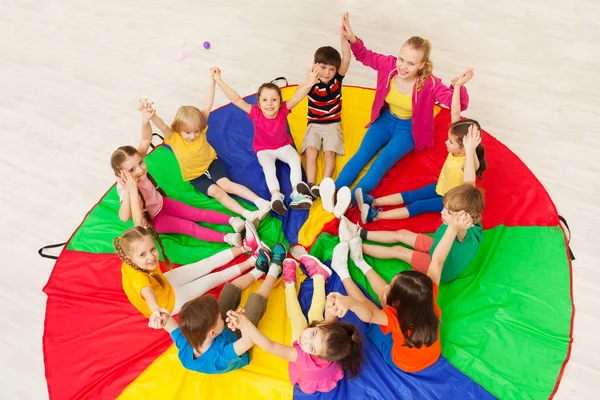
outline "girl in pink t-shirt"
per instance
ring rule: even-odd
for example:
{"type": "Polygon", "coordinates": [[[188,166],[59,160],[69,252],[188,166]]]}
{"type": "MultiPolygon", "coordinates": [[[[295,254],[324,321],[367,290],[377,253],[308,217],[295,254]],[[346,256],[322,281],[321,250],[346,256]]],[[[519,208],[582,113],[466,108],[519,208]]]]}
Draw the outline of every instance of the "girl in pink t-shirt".
{"type": "Polygon", "coordinates": [[[116,188],[120,198],[119,218],[125,223],[132,218],[136,226],[143,226],[153,228],[159,233],[176,233],[190,235],[204,241],[215,242],[224,242],[237,247],[244,247],[241,234],[245,227],[244,221],[240,218],[215,211],[196,208],[168,197],[157,187],[156,183],[149,173],[143,157],[147,153],[152,137],[152,131],[149,120],[156,114],[150,102],[140,101],[139,109],[142,115],[142,139],[137,149],[131,146],[123,146],[114,151],[111,157],[111,166],[118,179],[116,188]],[[212,224],[230,224],[236,233],[225,233],[199,226],[196,222],[204,222],[212,224]]]}
{"type": "Polygon", "coordinates": [[[228,323],[231,330],[240,329],[243,336],[251,339],[253,343],[266,351],[289,361],[288,371],[292,385],[297,384],[304,393],[327,392],[333,390],[344,376],[344,370],[348,371],[350,379],[356,377],[360,370],[363,358],[362,349],[362,338],[356,327],[352,324],[337,321],[332,301],[326,305],[325,296],[325,281],[331,274],[331,270],[316,258],[308,254],[300,245],[292,252],[304,266],[313,283],[313,294],[311,307],[308,313],[309,325],[303,314],[298,301],[296,292],[297,270],[298,263],[294,259],[286,258],[283,263],[283,278],[286,283],[286,310],[292,326],[292,346],[288,346],[272,341],[259,331],[243,314],[242,310],[228,312],[228,323]],[[325,309],[325,318],[322,317],[325,309]]]}
{"type": "Polygon", "coordinates": [[[301,160],[298,153],[294,147],[292,138],[287,132],[287,116],[291,111],[308,93],[311,88],[318,81],[321,68],[314,64],[308,72],[306,81],[298,87],[293,97],[284,103],[280,88],[272,83],[266,83],[261,85],[258,91],[258,105],[250,105],[236,92],[223,82],[219,69],[215,68],[214,76],[217,83],[226,96],[230,99],[232,103],[247,113],[254,126],[254,132],[253,149],[263,170],[268,188],[272,197],[271,201],[272,209],[280,215],[285,215],[287,211],[276,174],[275,161],[279,160],[289,165],[290,169],[290,179],[293,189],[290,206],[293,209],[309,209],[312,205],[312,197],[300,194],[297,190],[297,186],[302,180],[301,160]]]}

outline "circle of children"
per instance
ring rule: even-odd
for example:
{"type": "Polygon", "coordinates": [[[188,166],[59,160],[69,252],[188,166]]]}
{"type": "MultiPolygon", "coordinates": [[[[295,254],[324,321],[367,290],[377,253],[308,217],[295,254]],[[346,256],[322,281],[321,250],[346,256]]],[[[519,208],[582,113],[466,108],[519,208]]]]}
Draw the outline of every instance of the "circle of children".
{"type": "Polygon", "coordinates": [[[142,140],[137,149],[128,145],[117,149],[111,159],[121,202],[119,216],[124,222],[133,219],[135,226],[114,240],[114,246],[122,261],[122,285],[129,300],[149,321],[149,327],[168,331],[177,347],[182,365],[188,369],[210,374],[223,373],[246,366],[250,362],[248,351],[254,345],[288,361],[290,381],[306,393],[331,391],[347,371],[349,379],[360,374],[363,341],[355,325],[337,320],[351,310],[364,322],[378,325],[383,334],[392,333],[393,345],[369,336],[389,364],[406,372],[418,372],[432,365],[440,357],[440,310],[436,302],[439,283],[454,280],[475,256],[483,236],[480,220],[484,204],[483,194],[474,184],[486,168],[478,121],[459,117],[469,103],[465,85],[473,76],[472,68],[453,79],[450,88],[433,74],[429,41],[415,35],[402,44],[398,56],[378,54],[367,49],[353,31],[346,12],[340,28],[342,54],[330,46],[319,48],[306,78],[289,101],[283,102],[280,87],[268,82],[259,87],[257,105],[247,103],[223,81],[219,68],[210,69],[210,84],[203,108],[181,106],[169,127],[146,99],[139,102],[142,119],[142,140]],[[321,196],[324,209],[340,218],[339,244],[334,248],[331,269],[298,244],[289,251],[279,242],[270,250],[258,237],[256,227],[271,210],[283,216],[287,211],[276,175],[276,159],[289,164],[292,187],[291,209],[309,209],[316,198],[321,196]],[[247,188],[230,180],[206,137],[207,122],[217,84],[234,105],[246,112],[254,125],[253,146],[272,197],[264,200],[247,188]],[[433,145],[434,105],[439,103],[451,109],[452,120],[446,143],[448,154],[437,182],[419,189],[376,198],[369,195],[389,169],[411,150],[420,151],[433,145]],[[377,71],[377,84],[370,122],[360,147],[333,182],[336,155],[344,154],[343,136],[340,127],[342,102],[341,87],[353,53],[357,61],[377,71]],[[159,129],[178,160],[183,178],[204,195],[215,199],[240,218],[209,210],[198,209],[165,196],[147,171],[144,161],[152,136],[151,122],[159,129]],[[229,243],[232,247],[192,264],[172,269],[158,234],[181,233],[206,241],[229,243]],[[353,223],[343,216],[354,198],[360,209],[363,225],[377,219],[402,219],[426,212],[440,212],[442,224],[432,237],[407,231],[370,231],[353,223]],[[256,328],[276,280],[282,275],[285,283],[286,309],[292,328],[292,345],[273,342],[256,328]],[[287,130],[287,115],[308,94],[308,125],[301,150],[306,157],[307,184],[302,181],[301,159],[287,130]],[[388,283],[363,259],[363,253],[378,258],[404,260],[413,268],[399,273],[388,283]],[[315,287],[307,322],[300,308],[296,291],[298,261],[303,264],[315,287]],[[365,297],[348,273],[348,255],[365,275],[379,299],[382,309],[365,297]],[[338,274],[348,295],[325,293],[325,284],[333,270],[338,274]],[[265,280],[240,309],[241,292],[263,276],[265,280]],[[225,234],[200,226],[196,222],[230,225],[234,232],[225,234]],[[324,179],[316,185],[317,156],[322,147],[324,158],[324,179]],[[354,182],[365,165],[376,156],[371,167],[352,193],[348,187],[354,182]],[[257,205],[254,212],[244,208],[229,195],[237,195],[257,205]],[[244,262],[213,272],[246,252],[252,255],[244,262]],[[161,247],[169,272],[161,273],[156,242],[161,247]],[[205,292],[226,283],[217,301],[205,292]],[[388,244],[401,243],[409,247],[363,244],[363,240],[388,244]],[[378,206],[407,205],[382,212],[378,206]],[[171,317],[178,314],[179,323],[171,317]]]}

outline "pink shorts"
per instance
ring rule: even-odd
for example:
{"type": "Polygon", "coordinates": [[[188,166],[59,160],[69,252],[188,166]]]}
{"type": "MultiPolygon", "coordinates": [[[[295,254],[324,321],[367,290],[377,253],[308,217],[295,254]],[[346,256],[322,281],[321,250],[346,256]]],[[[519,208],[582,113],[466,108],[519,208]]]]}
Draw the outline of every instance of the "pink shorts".
{"type": "Polygon", "coordinates": [[[428,270],[431,259],[429,252],[433,244],[433,238],[429,236],[422,234],[417,234],[417,237],[415,241],[415,245],[412,257],[411,256],[410,263],[413,269],[414,270],[419,271],[426,274],[428,270]]]}

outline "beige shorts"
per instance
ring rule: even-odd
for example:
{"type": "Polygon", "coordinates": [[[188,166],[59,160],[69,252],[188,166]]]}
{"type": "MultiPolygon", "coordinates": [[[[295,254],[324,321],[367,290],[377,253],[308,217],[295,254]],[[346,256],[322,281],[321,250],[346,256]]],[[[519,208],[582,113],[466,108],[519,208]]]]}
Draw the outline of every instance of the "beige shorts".
{"type": "Polygon", "coordinates": [[[307,127],[303,141],[301,154],[304,154],[306,148],[310,146],[320,150],[322,143],[323,151],[330,151],[340,155],[345,155],[344,147],[344,143],[340,125],[338,121],[337,123],[321,124],[312,123],[307,127]]]}

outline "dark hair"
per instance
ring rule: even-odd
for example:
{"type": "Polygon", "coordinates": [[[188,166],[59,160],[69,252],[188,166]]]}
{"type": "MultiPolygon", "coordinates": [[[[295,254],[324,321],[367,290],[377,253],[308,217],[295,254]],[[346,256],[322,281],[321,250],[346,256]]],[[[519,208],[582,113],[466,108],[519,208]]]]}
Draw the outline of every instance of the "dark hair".
{"type": "MultiPolygon", "coordinates": [[[[480,132],[481,131],[481,127],[479,123],[475,120],[471,119],[465,119],[453,123],[450,127],[450,133],[457,138],[458,144],[462,147],[464,147],[463,142],[464,137],[467,135],[469,127],[473,125],[476,125],[480,132]]],[[[487,169],[487,161],[485,157],[485,150],[483,146],[479,144],[476,149],[476,155],[478,159],[479,163],[479,167],[476,172],[477,178],[482,179],[483,172],[487,169]]]]}
{"type": "Polygon", "coordinates": [[[424,345],[428,347],[435,343],[439,336],[440,319],[436,314],[434,309],[433,288],[433,282],[429,277],[421,272],[410,270],[398,273],[391,286],[387,295],[387,304],[391,306],[396,310],[400,326],[401,331],[404,337],[405,345],[410,348],[420,348],[424,345]]]}
{"type": "Polygon", "coordinates": [[[149,271],[140,267],[134,262],[130,256],[133,250],[133,243],[147,236],[150,236],[157,240],[163,254],[164,261],[168,269],[172,269],[172,264],[165,252],[164,247],[161,241],[153,227],[149,227],[149,229],[139,226],[134,226],[136,227],[127,230],[120,236],[113,240],[113,246],[116,252],[124,263],[125,263],[135,270],[144,273],[157,280],[158,283],[163,287],[166,285],[160,277],[149,271]]]}
{"type": "Polygon", "coordinates": [[[315,327],[323,332],[324,338],[323,354],[318,355],[319,358],[330,361],[336,361],[341,363],[344,370],[348,372],[351,379],[356,377],[359,374],[363,360],[362,342],[362,338],[357,328],[352,324],[344,322],[326,323],[312,322],[308,327],[315,327]]]}
{"type": "Polygon", "coordinates": [[[203,295],[192,300],[184,304],[179,314],[179,322],[180,330],[182,334],[193,348],[201,347],[205,340],[210,329],[214,327],[220,317],[220,309],[217,301],[212,295],[203,295]]]}
{"type": "Polygon", "coordinates": [[[477,223],[481,221],[481,215],[484,208],[484,195],[482,190],[469,184],[464,184],[459,186],[458,186],[451,189],[444,195],[443,200],[444,207],[453,212],[458,212],[463,210],[470,215],[473,220],[473,223],[477,223]]]}
{"type": "Polygon", "coordinates": [[[339,69],[341,64],[341,56],[339,52],[334,48],[330,46],[324,46],[317,49],[314,55],[314,64],[324,64],[333,66],[337,69],[339,69]]]}
{"type": "Polygon", "coordinates": [[[271,89],[276,91],[279,96],[280,102],[284,101],[282,99],[282,93],[280,87],[273,83],[263,83],[259,88],[257,94],[257,104],[260,104],[260,96],[263,90],[266,89],[271,89]]]}

